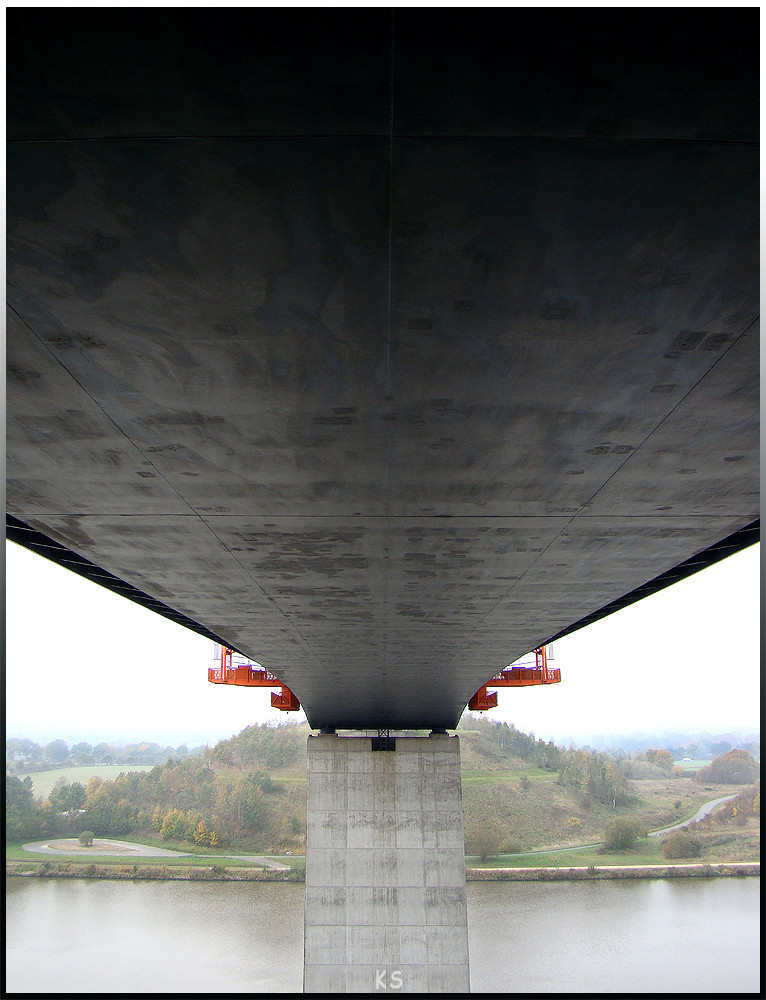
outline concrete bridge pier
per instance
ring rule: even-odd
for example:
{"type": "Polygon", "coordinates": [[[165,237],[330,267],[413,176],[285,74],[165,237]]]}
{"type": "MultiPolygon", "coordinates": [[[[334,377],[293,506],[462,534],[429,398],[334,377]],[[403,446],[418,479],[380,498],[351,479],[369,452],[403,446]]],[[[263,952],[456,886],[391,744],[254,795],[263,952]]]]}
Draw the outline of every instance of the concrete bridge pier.
{"type": "Polygon", "coordinates": [[[308,737],[308,786],[304,960],[304,992],[337,993],[469,992],[468,939],[459,738],[433,732],[429,737],[377,738],[323,734],[308,737]]]}

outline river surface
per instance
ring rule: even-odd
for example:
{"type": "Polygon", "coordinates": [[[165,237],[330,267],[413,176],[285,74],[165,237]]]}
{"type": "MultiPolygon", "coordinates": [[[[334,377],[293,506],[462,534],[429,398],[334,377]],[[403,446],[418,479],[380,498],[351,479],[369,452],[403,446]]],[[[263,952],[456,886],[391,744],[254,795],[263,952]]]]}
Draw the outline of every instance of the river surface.
{"type": "MultiPolygon", "coordinates": [[[[294,993],[302,990],[303,884],[283,883],[161,882],[12,878],[6,879],[6,992],[11,993],[294,993]]],[[[472,992],[583,993],[731,993],[760,991],[760,881],[759,877],[544,883],[506,882],[467,883],[472,992]]]]}

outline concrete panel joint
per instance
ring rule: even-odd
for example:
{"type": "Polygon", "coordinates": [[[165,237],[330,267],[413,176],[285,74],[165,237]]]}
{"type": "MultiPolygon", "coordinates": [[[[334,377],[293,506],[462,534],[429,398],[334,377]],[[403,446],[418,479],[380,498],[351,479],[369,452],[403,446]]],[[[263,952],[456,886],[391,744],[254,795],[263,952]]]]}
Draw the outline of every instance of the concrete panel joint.
{"type": "Polygon", "coordinates": [[[327,734],[308,738],[308,786],[304,960],[304,992],[398,993],[469,992],[468,941],[459,740],[442,733],[424,737],[342,737],[327,734]],[[391,740],[393,752],[375,752],[375,740],[391,740]]]}

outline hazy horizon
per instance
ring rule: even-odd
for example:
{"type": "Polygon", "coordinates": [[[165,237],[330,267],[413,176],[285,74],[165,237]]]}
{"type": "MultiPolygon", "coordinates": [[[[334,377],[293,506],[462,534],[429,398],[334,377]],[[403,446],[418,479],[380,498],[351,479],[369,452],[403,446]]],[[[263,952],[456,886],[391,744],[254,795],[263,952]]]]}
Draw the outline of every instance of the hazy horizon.
{"type": "MultiPolygon", "coordinates": [[[[749,736],[760,738],[760,726],[737,726],[691,729],[644,729],[608,730],[589,732],[563,732],[550,736],[534,732],[535,737],[566,746],[573,740],[578,746],[597,741],[623,741],[630,737],[637,738],[661,737],[667,742],[683,742],[689,738],[707,736],[718,739],[730,736],[743,741],[749,736]]],[[[240,730],[221,736],[212,741],[192,735],[184,737],[171,737],[138,734],[128,735],[121,734],[113,735],[102,733],[94,735],[88,732],[66,734],[62,732],[35,732],[6,731],[6,739],[28,739],[43,746],[57,739],[63,739],[70,748],[81,741],[94,746],[101,742],[117,744],[139,745],[143,743],[154,743],[162,747],[169,746],[175,748],[185,745],[189,748],[211,745],[239,734],[240,730]]],[[[307,724],[305,717],[300,719],[268,720],[258,723],[271,725],[290,724],[307,724]]],[[[511,722],[504,719],[494,720],[491,715],[485,715],[488,721],[511,722]]],[[[520,732],[528,732],[517,726],[520,732]]],[[[463,716],[461,726],[466,721],[463,716]]]]}

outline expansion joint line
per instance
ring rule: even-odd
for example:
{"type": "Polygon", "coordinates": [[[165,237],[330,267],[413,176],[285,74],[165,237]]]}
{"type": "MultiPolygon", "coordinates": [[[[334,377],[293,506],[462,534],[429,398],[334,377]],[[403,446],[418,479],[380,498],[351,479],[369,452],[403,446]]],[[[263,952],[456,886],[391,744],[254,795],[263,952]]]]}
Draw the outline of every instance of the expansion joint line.
{"type": "Polygon", "coordinates": [[[389,600],[390,494],[390,483],[392,440],[392,344],[393,262],[393,157],[394,135],[394,65],[395,13],[392,8],[390,26],[389,101],[387,184],[386,311],[386,356],[384,444],[383,497],[383,555],[384,569],[383,576],[384,600],[382,650],[382,663],[387,663],[387,612],[389,600]]]}

